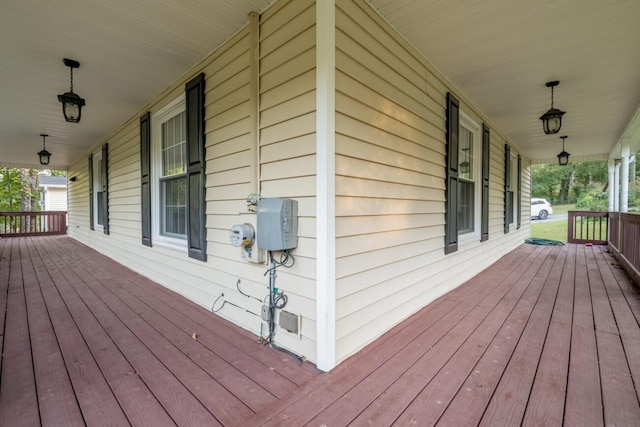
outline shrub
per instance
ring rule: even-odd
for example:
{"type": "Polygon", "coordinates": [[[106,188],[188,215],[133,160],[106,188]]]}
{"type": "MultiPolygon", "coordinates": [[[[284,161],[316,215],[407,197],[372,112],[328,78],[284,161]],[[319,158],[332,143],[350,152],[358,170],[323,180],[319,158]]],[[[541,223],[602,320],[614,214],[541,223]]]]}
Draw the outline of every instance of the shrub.
{"type": "Polygon", "coordinates": [[[576,202],[576,208],[580,210],[595,211],[608,211],[608,192],[593,191],[588,193],[576,202]]]}

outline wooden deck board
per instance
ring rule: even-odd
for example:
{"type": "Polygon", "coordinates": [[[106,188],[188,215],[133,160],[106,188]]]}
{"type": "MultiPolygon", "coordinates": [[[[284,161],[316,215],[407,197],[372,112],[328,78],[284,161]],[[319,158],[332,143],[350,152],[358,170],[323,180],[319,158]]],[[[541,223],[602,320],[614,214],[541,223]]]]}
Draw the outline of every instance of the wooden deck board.
{"type": "Polygon", "coordinates": [[[566,400],[565,422],[570,425],[602,425],[604,421],[603,416],[601,388],[592,301],[586,268],[586,262],[583,246],[578,246],[576,261],[574,307],[568,384],[566,400]]]}
{"type": "Polygon", "coordinates": [[[22,283],[21,264],[21,255],[17,244],[12,244],[9,251],[10,256],[7,295],[7,305],[4,335],[2,367],[2,380],[0,387],[0,425],[24,426],[37,425],[41,422],[39,411],[34,412],[32,408],[37,407],[37,396],[29,336],[29,329],[24,291],[22,283]]]}
{"type": "Polygon", "coordinates": [[[90,280],[85,276],[87,290],[77,290],[85,301],[101,305],[92,309],[107,330],[140,375],[175,421],[180,425],[195,424],[216,425],[218,418],[222,422],[229,422],[235,417],[249,416],[250,412],[246,406],[227,391],[178,350],[173,343],[167,340],[121,301],[114,296],[99,282],[90,280]],[[213,408],[226,409],[219,414],[213,408]],[[83,294],[89,290],[93,291],[93,295],[83,294]],[[225,401],[225,405],[215,406],[221,401],[225,401]],[[179,377],[180,381],[172,379],[173,376],[179,377]]]}
{"type": "MultiPolygon", "coordinates": [[[[21,265],[25,287],[25,299],[27,311],[27,316],[32,344],[32,352],[40,415],[43,424],[50,425],[79,425],[84,422],[60,349],[45,303],[35,269],[40,266],[32,264],[32,258],[23,256],[21,265]]],[[[20,246],[20,252],[27,251],[26,244],[20,246]]]]}
{"type": "Polygon", "coordinates": [[[477,361],[493,338],[504,321],[527,289],[538,268],[544,261],[544,257],[536,257],[524,271],[517,269],[503,279],[508,291],[498,288],[488,295],[491,296],[479,302],[472,312],[459,323],[447,335],[446,340],[442,340],[392,386],[369,408],[376,408],[372,411],[368,410],[363,412],[358,419],[364,421],[365,419],[379,421],[385,424],[397,423],[397,425],[431,425],[435,423],[459,389],[477,361]]]}
{"type": "MultiPolygon", "coordinates": [[[[481,335],[480,341],[484,340],[480,350],[486,347],[497,331],[496,323],[487,328],[491,322],[490,318],[495,313],[497,319],[504,318],[519,299],[534,276],[537,268],[544,262],[543,251],[537,249],[528,257],[521,260],[521,264],[514,263],[506,270],[500,271],[495,277],[501,283],[484,297],[471,302],[476,306],[462,320],[417,363],[365,411],[355,420],[359,421],[380,419],[390,423],[397,421],[399,425],[416,422],[422,424],[417,418],[432,418],[431,423],[439,417],[464,381],[459,378],[450,380],[456,385],[449,389],[446,396],[437,392],[442,391],[441,378],[432,385],[436,395],[425,391],[443,365],[447,368],[443,372],[445,377],[451,377],[451,373],[459,371],[466,377],[471,369],[466,354],[469,348],[464,346],[465,342],[477,333],[481,335]],[[426,399],[436,403],[430,411],[421,413],[419,405],[423,407],[425,399],[420,399],[417,405],[410,409],[414,396],[424,392],[426,399]],[[458,365],[464,362],[467,366],[458,365]],[[404,419],[404,411],[408,418],[404,419]],[[388,405],[392,410],[387,410],[388,405]]],[[[476,355],[483,353],[479,351],[476,355]]]]}
{"type": "Polygon", "coordinates": [[[160,286],[141,276],[131,276],[130,271],[113,261],[97,263],[84,253],[82,261],[109,279],[103,281],[105,285],[119,286],[137,297],[151,307],[151,311],[162,315],[191,336],[194,333],[201,338],[202,343],[215,343],[209,347],[221,357],[261,383],[261,386],[277,396],[288,393],[299,385],[314,377],[319,372],[310,364],[304,364],[301,369],[295,360],[281,353],[272,351],[257,343],[256,339],[247,332],[234,326],[212,313],[201,310],[193,310],[193,303],[160,286]],[[272,368],[267,370],[262,368],[272,368]]]}
{"type": "Polygon", "coordinates": [[[115,397],[81,333],[69,311],[67,306],[56,288],[41,259],[32,255],[32,260],[35,266],[43,297],[54,331],[65,331],[56,335],[68,374],[87,425],[98,425],[108,419],[113,425],[125,425],[129,422],[122,408],[115,397]]]}
{"type": "MultiPolygon", "coordinates": [[[[0,348],[2,348],[2,341],[4,336],[5,326],[5,315],[7,304],[7,296],[9,280],[10,264],[11,257],[9,253],[11,248],[10,239],[0,239],[0,313],[3,313],[0,316],[0,348]]],[[[0,369],[2,364],[2,356],[0,353],[0,369]]]]}
{"type": "MultiPolygon", "coordinates": [[[[174,425],[175,423],[161,404],[156,398],[110,336],[94,313],[73,286],[73,281],[83,283],[80,278],[72,276],[73,271],[65,271],[67,275],[60,270],[49,254],[53,252],[53,248],[39,247],[41,253],[48,252],[47,268],[76,325],[80,331],[109,386],[127,416],[129,422],[135,425],[174,425]]],[[[91,411],[91,408],[83,408],[83,411],[91,411]]]]}
{"type": "MultiPolygon", "coordinates": [[[[213,407],[221,411],[217,415],[226,422],[251,414],[244,404],[231,395],[214,380],[203,372],[190,360],[180,356],[171,342],[167,341],[121,301],[113,295],[106,286],[95,278],[92,271],[82,267],[75,270],[65,269],[65,276],[78,294],[85,302],[133,368],[135,373],[141,378],[174,421],[180,425],[215,425],[220,424],[213,413],[213,407]],[[217,405],[221,401],[225,403],[217,405]]],[[[59,263],[65,263],[62,258],[55,259],[59,263]]]]}
{"type": "MultiPolygon", "coordinates": [[[[438,313],[442,308],[441,304],[447,301],[457,303],[441,318],[437,317],[427,321],[419,316],[412,322],[403,322],[394,332],[398,335],[387,342],[380,340],[370,347],[371,357],[364,363],[356,357],[345,362],[344,370],[337,377],[336,386],[315,387],[312,393],[301,398],[297,396],[289,402],[289,407],[282,409],[277,417],[270,421],[274,426],[286,419],[294,419],[300,423],[308,422],[315,414],[321,414],[322,419],[314,419],[314,423],[326,423],[330,424],[336,420],[345,420],[357,417],[359,413],[373,402],[378,402],[385,390],[411,367],[435,344],[449,333],[451,329],[483,299],[491,298],[488,293],[496,300],[504,297],[504,290],[500,286],[509,286],[513,284],[502,279],[515,271],[517,267],[525,262],[523,258],[506,256],[501,262],[500,268],[482,273],[463,286],[467,292],[456,292],[449,294],[432,304],[433,311],[428,314],[438,313]],[[473,287],[473,283],[482,284],[483,288],[473,287]],[[395,338],[408,337],[407,342],[395,338]],[[375,365],[370,363],[371,359],[375,359],[375,365]],[[338,378],[345,378],[338,384],[338,378]],[[413,325],[408,329],[405,324],[413,325]],[[352,387],[356,387],[351,391],[346,391],[352,387]]],[[[262,424],[267,422],[268,418],[253,417],[248,423],[262,424]]]]}
{"type": "Polygon", "coordinates": [[[596,336],[599,352],[599,364],[601,372],[603,406],[604,412],[604,424],[608,426],[630,426],[640,422],[640,405],[634,387],[620,337],[618,335],[597,331],[596,336]]]}
{"type": "Polygon", "coordinates": [[[496,388],[514,350],[521,338],[528,323],[538,321],[543,324],[548,323],[547,316],[546,302],[550,299],[555,300],[565,259],[564,255],[560,257],[558,249],[551,253],[545,262],[552,264],[547,277],[541,276],[537,280],[545,280],[539,299],[544,304],[531,304],[526,300],[521,304],[521,308],[512,313],[480,359],[469,376],[456,395],[451,401],[442,416],[438,421],[439,425],[448,426],[475,425],[479,423],[496,388]],[[460,411],[461,406],[466,411],[460,411]]]}
{"type": "Polygon", "coordinates": [[[467,282],[411,316],[332,371],[322,375],[308,362],[301,366],[288,356],[260,345],[253,335],[67,237],[0,239],[0,308],[6,309],[0,321],[3,353],[0,359],[0,425],[246,425],[449,425],[634,425],[640,417],[640,324],[640,295],[604,248],[570,245],[562,247],[521,246],[467,282]]]}
{"type": "MultiPolygon", "coordinates": [[[[533,379],[548,326],[550,311],[548,302],[553,300],[552,296],[556,290],[552,281],[551,286],[547,286],[542,298],[538,297],[537,302],[512,352],[507,352],[510,356],[493,394],[482,417],[479,421],[480,425],[518,425],[521,421],[529,396],[533,379]],[[544,301],[548,304],[539,304],[544,301]]],[[[542,285],[547,284],[549,271],[555,263],[553,257],[549,258],[541,271],[536,271],[538,282],[542,285]]],[[[549,255],[554,254],[551,249],[549,255]]]]}
{"type": "Polygon", "coordinates": [[[555,299],[552,303],[552,311],[548,329],[543,346],[537,370],[525,412],[523,421],[524,425],[554,426],[561,425],[564,417],[564,408],[569,359],[574,293],[573,279],[575,275],[575,259],[565,250],[554,265],[562,268],[558,273],[558,290],[555,299]]]}
{"type": "Polygon", "coordinates": [[[618,334],[618,328],[613,313],[610,300],[606,291],[600,269],[593,251],[585,251],[586,268],[591,296],[591,302],[593,310],[594,324],[596,330],[613,334],[618,334]]]}
{"type": "Polygon", "coordinates": [[[636,398],[640,400],[638,389],[640,385],[640,340],[639,319],[636,314],[640,305],[640,295],[637,289],[629,280],[628,276],[622,275],[614,266],[613,258],[609,256],[596,257],[607,294],[618,328],[618,332],[624,354],[626,360],[619,360],[619,366],[627,366],[637,394],[636,398]]]}

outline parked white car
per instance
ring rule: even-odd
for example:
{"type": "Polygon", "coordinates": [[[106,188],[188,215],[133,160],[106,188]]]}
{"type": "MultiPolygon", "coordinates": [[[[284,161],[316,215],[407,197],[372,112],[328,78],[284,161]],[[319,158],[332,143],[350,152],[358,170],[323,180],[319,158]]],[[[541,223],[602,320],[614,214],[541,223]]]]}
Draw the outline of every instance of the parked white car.
{"type": "Polygon", "coordinates": [[[541,198],[531,198],[531,218],[537,218],[543,220],[553,213],[552,205],[545,199],[541,198]]]}

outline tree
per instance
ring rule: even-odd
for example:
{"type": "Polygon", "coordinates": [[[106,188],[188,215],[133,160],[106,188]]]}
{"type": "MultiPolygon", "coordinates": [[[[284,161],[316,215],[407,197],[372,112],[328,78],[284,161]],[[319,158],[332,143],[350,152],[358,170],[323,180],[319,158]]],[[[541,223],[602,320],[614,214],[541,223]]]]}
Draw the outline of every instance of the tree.
{"type": "Polygon", "coordinates": [[[585,188],[588,188],[596,183],[603,183],[608,181],[608,164],[604,161],[588,161],[574,164],[574,172],[576,181],[585,188]]]}
{"type": "Polygon", "coordinates": [[[545,164],[541,165],[534,165],[532,168],[532,196],[539,197],[547,199],[553,203],[556,203],[561,200],[568,201],[572,173],[573,169],[571,165],[567,166],[562,166],[550,164],[545,164]]]}
{"type": "Polygon", "coordinates": [[[40,197],[40,191],[35,187],[38,170],[32,169],[0,168],[0,210],[5,211],[33,211],[39,209],[40,197]]]}
{"type": "Polygon", "coordinates": [[[561,166],[554,164],[532,165],[532,196],[545,198],[554,203],[560,204],[573,203],[581,199],[587,194],[600,191],[608,179],[608,168],[607,161],[602,160],[598,161],[592,161],[572,163],[566,166],[561,166]]]}

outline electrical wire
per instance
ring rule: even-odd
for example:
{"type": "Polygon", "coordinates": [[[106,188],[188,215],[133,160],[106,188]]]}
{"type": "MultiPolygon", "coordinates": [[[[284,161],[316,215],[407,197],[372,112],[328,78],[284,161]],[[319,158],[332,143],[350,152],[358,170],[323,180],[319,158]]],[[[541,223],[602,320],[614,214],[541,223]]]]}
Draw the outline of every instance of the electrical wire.
{"type": "Polygon", "coordinates": [[[225,300],[223,300],[223,302],[221,306],[216,310],[215,307],[217,303],[220,299],[224,297],[224,293],[221,293],[216,299],[213,304],[211,310],[213,313],[217,313],[218,312],[223,308],[227,301],[225,300]]]}
{"type": "MultiPolygon", "coordinates": [[[[224,297],[224,293],[221,293],[221,295],[217,297],[212,306],[211,310],[213,313],[217,313],[227,304],[231,305],[257,317],[261,317],[259,315],[243,307],[229,301],[225,300],[223,300],[222,304],[218,309],[214,309],[219,300],[224,297]]],[[[258,301],[260,301],[259,298],[258,301]]]]}
{"type": "Polygon", "coordinates": [[[286,305],[288,301],[288,299],[287,295],[281,292],[278,292],[274,297],[274,307],[277,309],[283,309],[286,305]]]}
{"type": "Polygon", "coordinates": [[[286,250],[281,252],[280,263],[278,264],[286,268],[291,268],[295,264],[295,260],[293,256],[291,255],[289,250],[286,250]]]}
{"type": "Polygon", "coordinates": [[[299,365],[302,366],[304,361],[304,357],[296,354],[289,350],[279,346],[271,342],[269,345],[270,347],[289,355],[290,356],[298,361],[299,365]]]}
{"type": "Polygon", "coordinates": [[[260,299],[253,296],[242,291],[242,290],[240,287],[241,279],[238,279],[236,285],[236,287],[239,293],[244,296],[250,298],[252,298],[258,301],[262,301],[260,299]]]}
{"type": "Polygon", "coordinates": [[[275,329],[275,310],[284,308],[288,301],[287,295],[275,288],[276,269],[280,266],[287,268],[291,268],[295,262],[293,257],[288,250],[281,251],[280,262],[275,262],[272,251],[268,251],[270,266],[267,270],[264,275],[270,274],[269,281],[269,293],[264,299],[269,298],[269,317],[268,322],[269,328],[269,332],[265,341],[263,338],[263,327],[264,323],[261,323],[260,334],[260,342],[268,345],[272,348],[287,354],[296,359],[301,366],[304,360],[302,357],[286,349],[279,346],[274,343],[275,329]]]}
{"type": "Polygon", "coordinates": [[[295,262],[295,258],[291,254],[289,250],[282,250],[280,256],[280,261],[273,261],[274,267],[269,268],[265,271],[264,276],[268,275],[272,270],[274,271],[281,266],[286,268],[290,268],[294,266],[295,262]]]}

